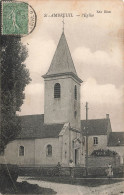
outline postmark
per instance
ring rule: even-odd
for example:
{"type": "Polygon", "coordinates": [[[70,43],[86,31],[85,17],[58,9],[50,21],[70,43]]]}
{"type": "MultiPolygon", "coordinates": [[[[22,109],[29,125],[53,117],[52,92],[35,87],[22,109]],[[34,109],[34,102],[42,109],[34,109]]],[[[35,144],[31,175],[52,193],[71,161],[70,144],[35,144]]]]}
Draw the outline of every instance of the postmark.
{"type": "Polygon", "coordinates": [[[33,8],[28,4],[24,2],[15,2],[3,1],[2,4],[2,25],[1,32],[2,30],[2,35],[20,35],[22,36],[27,35],[33,31],[36,25],[36,14],[33,8]]]}

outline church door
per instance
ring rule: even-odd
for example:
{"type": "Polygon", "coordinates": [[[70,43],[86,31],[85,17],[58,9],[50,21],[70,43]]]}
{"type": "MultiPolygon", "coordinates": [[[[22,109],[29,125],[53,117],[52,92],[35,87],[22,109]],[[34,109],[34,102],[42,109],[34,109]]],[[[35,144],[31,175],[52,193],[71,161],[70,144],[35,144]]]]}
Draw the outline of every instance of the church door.
{"type": "Polygon", "coordinates": [[[75,149],[75,165],[78,165],[79,161],[79,149],[75,149]]]}

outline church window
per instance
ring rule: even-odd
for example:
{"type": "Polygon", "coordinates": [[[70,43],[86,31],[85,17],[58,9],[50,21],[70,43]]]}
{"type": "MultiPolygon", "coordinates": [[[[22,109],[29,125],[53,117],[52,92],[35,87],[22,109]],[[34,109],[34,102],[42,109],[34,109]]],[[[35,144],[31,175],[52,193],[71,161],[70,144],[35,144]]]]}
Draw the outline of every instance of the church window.
{"type": "Polygon", "coordinates": [[[20,146],[19,149],[19,156],[24,156],[24,146],[20,146]]]}
{"type": "Polygon", "coordinates": [[[47,145],[47,149],[46,154],[48,156],[52,156],[52,146],[51,145],[47,145]]]}
{"type": "Polygon", "coordinates": [[[98,137],[93,137],[93,141],[94,145],[97,145],[98,143],[98,137]]]}
{"type": "Polygon", "coordinates": [[[74,97],[76,101],[77,99],[77,86],[75,84],[74,93],[74,97]]]}
{"type": "Polygon", "coordinates": [[[54,86],[54,98],[60,98],[61,94],[61,87],[59,83],[56,83],[54,86]]]}
{"type": "Polygon", "coordinates": [[[4,156],[4,150],[2,151],[0,151],[0,156],[4,156]]]}
{"type": "Polygon", "coordinates": [[[77,116],[77,111],[75,111],[74,114],[75,120],[77,116]]]}
{"type": "Polygon", "coordinates": [[[67,152],[65,150],[65,159],[67,156],[67,152]]]}

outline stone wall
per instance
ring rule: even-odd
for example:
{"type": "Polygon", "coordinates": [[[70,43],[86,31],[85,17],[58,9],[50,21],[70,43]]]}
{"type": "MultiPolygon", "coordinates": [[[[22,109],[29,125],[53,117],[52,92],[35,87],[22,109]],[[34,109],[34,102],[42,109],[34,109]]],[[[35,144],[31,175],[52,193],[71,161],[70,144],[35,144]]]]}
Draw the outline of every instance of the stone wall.
{"type": "Polygon", "coordinates": [[[88,159],[88,167],[104,167],[108,166],[109,162],[113,167],[119,166],[120,164],[120,157],[119,156],[113,157],[108,157],[110,156],[104,157],[98,157],[90,156],[88,159]]]}
{"type": "Polygon", "coordinates": [[[116,152],[120,155],[120,163],[123,164],[124,164],[124,146],[113,146],[115,147],[110,146],[112,147],[107,147],[108,149],[116,152]]]}
{"type": "Polygon", "coordinates": [[[89,155],[95,150],[102,149],[106,149],[107,145],[107,135],[92,135],[94,136],[89,136],[88,139],[88,151],[89,155]],[[94,137],[98,137],[98,144],[94,145],[93,137],[94,139],[94,137]]]}

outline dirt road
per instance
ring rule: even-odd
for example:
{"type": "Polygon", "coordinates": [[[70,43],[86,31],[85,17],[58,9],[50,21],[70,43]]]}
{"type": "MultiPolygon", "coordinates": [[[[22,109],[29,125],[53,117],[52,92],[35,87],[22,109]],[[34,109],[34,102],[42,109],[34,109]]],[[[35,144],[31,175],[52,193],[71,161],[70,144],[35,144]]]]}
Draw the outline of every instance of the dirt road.
{"type": "Polygon", "coordinates": [[[31,180],[25,177],[20,177],[18,180],[19,182],[24,181],[26,181],[32,184],[37,184],[41,187],[51,188],[52,189],[57,192],[57,195],[124,195],[124,181],[112,184],[99,186],[97,187],[91,187],[75,185],[65,184],[55,183],[44,181],[35,180],[31,180]]]}

